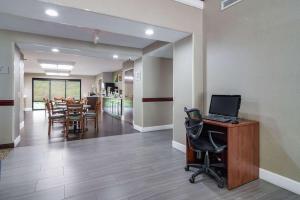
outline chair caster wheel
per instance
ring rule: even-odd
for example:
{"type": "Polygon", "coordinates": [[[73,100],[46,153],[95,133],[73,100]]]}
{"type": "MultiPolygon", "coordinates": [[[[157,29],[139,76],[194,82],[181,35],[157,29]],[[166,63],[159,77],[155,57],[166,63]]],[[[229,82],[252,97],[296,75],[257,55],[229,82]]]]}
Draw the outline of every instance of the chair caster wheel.
{"type": "Polygon", "coordinates": [[[189,171],[189,166],[187,166],[183,169],[185,169],[185,171],[189,171]]]}
{"type": "Polygon", "coordinates": [[[225,180],[226,179],[222,178],[218,181],[218,187],[222,189],[225,187],[225,180]]]}
{"type": "Polygon", "coordinates": [[[190,183],[195,183],[195,178],[193,177],[192,176],[189,180],[190,183]]]}

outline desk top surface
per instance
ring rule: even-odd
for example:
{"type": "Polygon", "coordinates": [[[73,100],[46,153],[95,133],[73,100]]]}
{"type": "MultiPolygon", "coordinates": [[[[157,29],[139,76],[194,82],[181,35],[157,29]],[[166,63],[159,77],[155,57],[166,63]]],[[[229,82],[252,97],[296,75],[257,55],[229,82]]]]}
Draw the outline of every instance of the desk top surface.
{"type": "Polygon", "coordinates": [[[236,127],[245,126],[249,125],[258,124],[259,122],[251,120],[243,119],[239,119],[239,123],[237,124],[233,124],[230,122],[227,123],[221,122],[205,119],[203,119],[203,122],[206,124],[219,126],[228,128],[232,128],[236,127]]]}

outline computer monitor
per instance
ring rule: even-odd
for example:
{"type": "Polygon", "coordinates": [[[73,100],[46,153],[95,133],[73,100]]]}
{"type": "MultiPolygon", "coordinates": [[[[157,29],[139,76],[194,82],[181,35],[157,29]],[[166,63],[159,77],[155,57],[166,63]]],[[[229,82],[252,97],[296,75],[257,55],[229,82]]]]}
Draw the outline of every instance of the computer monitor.
{"type": "Polygon", "coordinates": [[[209,114],[221,115],[223,116],[238,117],[238,113],[240,108],[241,100],[241,95],[212,95],[209,112],[209,114]]]}

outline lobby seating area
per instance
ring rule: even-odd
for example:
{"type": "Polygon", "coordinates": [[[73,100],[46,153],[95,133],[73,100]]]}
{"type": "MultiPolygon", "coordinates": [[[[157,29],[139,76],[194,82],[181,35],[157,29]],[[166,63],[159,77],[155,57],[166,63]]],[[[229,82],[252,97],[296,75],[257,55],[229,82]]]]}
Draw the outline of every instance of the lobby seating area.
{"type": "Polygon", "coordinates": [[[56,0],[1,0],[0,7],[0,200],[229,200],[300,200],[300,116],[300,64],[299,60],[300,40],[300,0],[103,0],[79,1],[56,0]]]}

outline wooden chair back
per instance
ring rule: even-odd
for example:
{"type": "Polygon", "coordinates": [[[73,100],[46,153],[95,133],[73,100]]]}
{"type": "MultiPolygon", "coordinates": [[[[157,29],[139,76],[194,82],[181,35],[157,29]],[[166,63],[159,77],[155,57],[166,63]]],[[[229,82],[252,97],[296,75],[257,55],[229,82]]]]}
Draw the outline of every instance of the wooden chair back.
{"type": "Polygon", "coordinates": [[[74,115],[83,117],[83,104],[67,104],[67,116],[69,116],[74,115]]]}
{"type": "Polygon", "coordinates": [[[48,112],[49,117],[53,116],[52,115],[52,112],[51,105],[50,101],[49,101],[45,103],[46,109],[48,112]]]}

